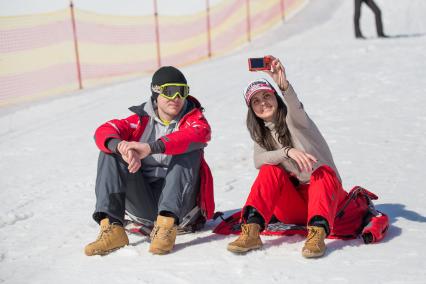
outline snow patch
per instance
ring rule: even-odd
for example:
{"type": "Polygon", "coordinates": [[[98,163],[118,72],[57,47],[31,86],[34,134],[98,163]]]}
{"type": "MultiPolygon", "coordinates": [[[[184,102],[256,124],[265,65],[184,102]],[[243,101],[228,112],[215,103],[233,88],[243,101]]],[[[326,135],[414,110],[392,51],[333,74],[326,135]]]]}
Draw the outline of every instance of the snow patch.
{"type": "Polygon", "coordinates": [[[4,216],[0,216],[0,228],[4,228],[2,227],[13,225],[18,222],[26,220],[34,216],[34,213],[30,212],[25,213],[21,212],[18,213],[14,212],[9,212],[4,216]]]}

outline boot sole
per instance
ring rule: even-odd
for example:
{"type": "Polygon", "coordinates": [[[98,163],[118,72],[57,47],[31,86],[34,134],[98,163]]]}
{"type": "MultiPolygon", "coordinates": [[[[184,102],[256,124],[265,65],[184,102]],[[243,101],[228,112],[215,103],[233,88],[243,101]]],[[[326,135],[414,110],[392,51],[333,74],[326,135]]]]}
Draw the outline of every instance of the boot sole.
{"type": "Polygon", "coordinates": [[[253,247],[247,248],[240,247],[232,245],[228,245],[227,248],[227,250],[234,253],[239,254],[245,253],[251,250],[261,249],[262,245],[258,245],[253,247]]]}
{"type": "Polygon", "coordinates": [[[170,251],[160,250],[151,250],[150,248],[149,252],[155,255],[163,255],[167,254],[171,252],[171,249],[170,251]]]}
{"type": "Polygon", "coordinates": [[[326,250],[322,251],[324,252],[316,252],[318,253],[307,251],[302,251],[302,256],[306,258],[317,258],[322,257],[325,253],[326,250]]]}
{"type": "Polygon", "coordinates": [[[97,255],[104,256],[109,254],[126,246],[127,245],[125,245],[115,248],[112,249],[107,251],[95,251],[91,254],[87,254],[85,251],[86,256],[93,256],[97,255]]]}

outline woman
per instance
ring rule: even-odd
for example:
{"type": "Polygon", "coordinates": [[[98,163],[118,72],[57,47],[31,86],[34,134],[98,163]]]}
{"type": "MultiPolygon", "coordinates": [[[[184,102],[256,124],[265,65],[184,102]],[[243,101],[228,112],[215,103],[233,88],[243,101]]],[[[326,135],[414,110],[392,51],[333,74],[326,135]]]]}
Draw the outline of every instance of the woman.
{"type": "Polygon", "coordinates": [[[278,59],[271,56],[272,62],[271,70],[266,72],[275,81],[283,96],[285,104],[272,85],[265,79],[255,80],[248,85],[244,93],[244,97],[248,107],[247,126],[254,143],[254,160],[256,168],[260,169],[242,212],[242,231],[238,239],[228,245],[228,250],[237,253],[246,252],[250,250],[260,248],[262,244],[259,234],[271,220],[275,218],[284,223],[301,224],[307,224],[308,236],[302,251],[302,255],[308,258],[324,256],[326,248],[324,240],[332,231],[338,205],[342,203],[348,194],[343,190],[340,177],[335,165],[329,148],[325,140],[314,123],[305,112],[302,104],[287,79],[284,67],[278,59]]]}

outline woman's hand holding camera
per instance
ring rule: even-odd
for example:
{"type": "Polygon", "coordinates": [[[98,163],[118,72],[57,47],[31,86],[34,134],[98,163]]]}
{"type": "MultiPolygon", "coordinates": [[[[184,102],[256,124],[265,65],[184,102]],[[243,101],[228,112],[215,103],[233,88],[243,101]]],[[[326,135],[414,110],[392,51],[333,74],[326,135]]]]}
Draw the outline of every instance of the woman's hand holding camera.
{"type": "Polygon", "coordinates": [[[286,77],[285,69],[283,65],[278,58],[273,57],[275,56],[270,55],[269,58],[271,58],[271,70],[268,70],[262,71],[268,74],[275,82],[282,91],[286,91],[289,85],[289,83],[286,77]]]}

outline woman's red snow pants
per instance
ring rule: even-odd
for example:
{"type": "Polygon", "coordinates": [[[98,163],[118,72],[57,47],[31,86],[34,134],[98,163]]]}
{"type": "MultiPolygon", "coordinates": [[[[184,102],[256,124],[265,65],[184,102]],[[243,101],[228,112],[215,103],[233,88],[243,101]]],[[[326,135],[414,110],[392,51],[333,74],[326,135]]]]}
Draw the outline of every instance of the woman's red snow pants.
{"type": "Polygon", "coordinates": [[[292,224],[305,225],[310,221],[312,217],[319,215],[327,220],[331,230],[332,230],[335,217],[338,206],[344,199],[347,194],[343,189],[341,183],[333,170],[328,166],[324,165],[315,170],[312,174],[309,184],[305,184],[295,187],[291,181],[288,173],[282,167],[274,165],[263,165],[260,169],[259,173],[251,189],[251,191],[244,207],[251,206],[257,209],[267,224],[273,215],[282,222],[292,224]]]}

